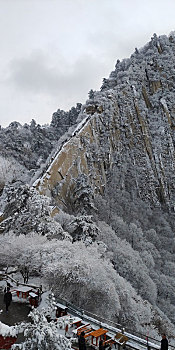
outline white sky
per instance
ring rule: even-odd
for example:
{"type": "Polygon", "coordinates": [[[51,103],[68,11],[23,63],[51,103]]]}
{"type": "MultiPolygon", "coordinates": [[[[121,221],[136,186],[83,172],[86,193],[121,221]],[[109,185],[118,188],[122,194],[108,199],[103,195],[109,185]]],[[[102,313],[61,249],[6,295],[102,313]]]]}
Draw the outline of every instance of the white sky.
{"type": "Polygon", "coordinates": [[[0,125],[5,126],[15,120],[21,123],[30,122],[33,117],[40,124],[50,123],[52,114],[58,108],[67,110],[78,102],[84,103],[88,97],[89,89],[99,90],[104,77],[108,77],[114,67],[117,60],[130,56],[136,47],[142,47],[149,41],[153,33],[162,34],[168,34],[175,29],[175,0],[148,0],[144,1],[138,0],[0,0],[0,108],[0,125]]]}

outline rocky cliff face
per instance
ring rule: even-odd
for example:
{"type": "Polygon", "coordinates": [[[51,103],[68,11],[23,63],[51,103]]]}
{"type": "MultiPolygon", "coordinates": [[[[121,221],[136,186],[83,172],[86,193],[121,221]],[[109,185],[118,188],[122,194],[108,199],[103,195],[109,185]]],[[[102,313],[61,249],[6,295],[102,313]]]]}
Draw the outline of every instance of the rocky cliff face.
{"type": "Polygon", "coordinates": [[[109,79],[105,79],[100,92],[95,92],[82,108],[79,118],[80,123],[71,136],[63,145],[42,177],[35,182],[35,186],[39,189],[40,193],[53,196],[61,207],[69,209],[74,208],[80,202],[87,206],[94,194],[103,192],[110,173],[115,174],[118,189],[127,190],[134,197],[139,197],[157,206],[163,206],[170,209],[174,209],[175,185],[174,181],[175,109],[174,99],[175,89],[175,37],[172,33],[171,37],[162,36],[158,38],[155,34],[150,42],[140,50],[136,49],[134,54],[129,58],[117,63],[115,69],[110,75],[109,79]]]}
{"type": "Polygon", "coordinates": [[[6,159],[5,170],[10,184],[0,187],[0,265],[6,265],[8,260],[15,266],[19,264],[19,259],[48,283],[58,295],[92,312],[111,317],[114,321],[141,331],[144,335],[148,325],[152,336],[165,332],[174,339],[175,312],[174,297],[175,266],[174,213],[169,212],[174,209],[174,149],[175,107],[174,103],[175,89],[175,34],[168,37],[154,35],[150,42],[141,50],[136,49],[131,58],[117,63],[115,69],[110,75],[109,79],[104,79],[101,91],[97,92],[90,91],[89,99],[84,106],[79,106],[69,112],[57,111],[53,116],[51,125],[47,127],[39,127],[33,122],[28,126],[21,127],[19,123],[15,123],[0,132],[1,157],[6,159]],[[35,171],[31,186],[26,184],[35,171]],[[11,169],[11,156],[15,161],[11,169]],[[105,311],[103,305],[107,305],[105,311]]]}

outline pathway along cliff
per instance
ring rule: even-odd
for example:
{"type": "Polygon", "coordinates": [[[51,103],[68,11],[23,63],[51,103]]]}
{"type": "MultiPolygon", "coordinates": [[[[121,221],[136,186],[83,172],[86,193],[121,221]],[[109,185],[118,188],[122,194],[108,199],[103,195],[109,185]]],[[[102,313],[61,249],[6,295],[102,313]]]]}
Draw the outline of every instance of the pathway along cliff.
{"type": "Polygon", "coordinates": [[[138,197],[153,204],[173,211],[175,196],[174,178],[175,158],[175,112],[174,105],[175,83],[174,75],[175,59],[175,36],[166,37],[154,35],[150,42],[140,50],[136,50],[130,58],[117,63],[115,69],[110,75],[109,79],[105,79],[100,91],[95,92],[82,108],[78,118],[80,122],[70,137],[66,141],[49,166],[47,170],[34,184],[40,193],[54,198],[60,207],[71,210],[77,206],[82,198],[88,199],[96,193],[103,193],[109,175],[113,173],[118,180],[116,186],[130,192],[133,196],[138,197]]]}

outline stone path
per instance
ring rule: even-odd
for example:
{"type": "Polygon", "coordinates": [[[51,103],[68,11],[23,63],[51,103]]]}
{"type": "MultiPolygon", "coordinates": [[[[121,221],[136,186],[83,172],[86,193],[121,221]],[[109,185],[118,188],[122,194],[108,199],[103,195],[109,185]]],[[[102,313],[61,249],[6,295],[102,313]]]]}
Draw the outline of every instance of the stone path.
{"type": "Polygon", "coordinates": [[[23,303],[23,304],[17,302],[13,302],[13,300],[10,306],[9,305],[9,309],[8,313],[6,313],[4,301],[3,303],[3,294],[4,293],[0,292],[0,310],[4,310],[3,311],[0,315],[0,321],[10,326],[14,325],[16,323],[23,321],[28,321],[28,317],[27,316],[30,311],[30,307],[26,304],[23,303]]]}

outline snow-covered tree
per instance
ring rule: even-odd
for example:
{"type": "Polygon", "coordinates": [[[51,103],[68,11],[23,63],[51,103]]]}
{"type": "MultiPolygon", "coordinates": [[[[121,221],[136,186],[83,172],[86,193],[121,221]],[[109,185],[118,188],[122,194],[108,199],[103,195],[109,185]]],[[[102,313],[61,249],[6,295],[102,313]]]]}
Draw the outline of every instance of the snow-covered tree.
{"type": "Polygon", "coordinates": [[[11,347],[14,350],[67,350],[71,349],[71,344],[69,340],[65,336],[60,334],[60,325],[52,321],[48,322],[44,314],[44,309],[43,311],[35,309],[28,315],[32,318],[32,323],[28,324],[25,328],[24,335],[26,340],[21,344],[16,344],[11,347]]]}
{"type": "Polygon", "coordinates": [[[91,89],[88,94],[89,98],[90,99],[94,99],[95,93],[93,89],[91,89]]]}

